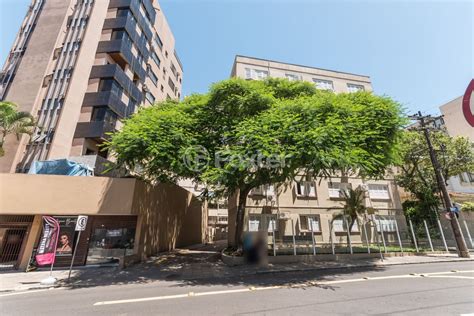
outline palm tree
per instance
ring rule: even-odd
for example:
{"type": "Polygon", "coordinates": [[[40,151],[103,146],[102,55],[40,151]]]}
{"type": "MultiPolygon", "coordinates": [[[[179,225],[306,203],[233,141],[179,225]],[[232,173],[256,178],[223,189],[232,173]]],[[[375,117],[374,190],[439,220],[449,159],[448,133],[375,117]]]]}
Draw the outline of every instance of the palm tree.
{"type": "Polygon", "coordinates": [[[17,104],[10,102],[4,101],[0,103],[0,157],[4,156],[4,150],[3,146],[7,135],[12,134],[16,134],[18,141],[22,134],[26,134],[30,135],[32,134],[35,123],[33,116],[30,113],[26,112],[17,111],[17,104]]]}
{"type": "Polygon", "coordinates": [[[355,189],[350,188],[346,190],[345,188],[340,190],[343,200],[342,206],[343,206],[342,212],[335,215],[332,221],[339,219],[349,219],[348,228],[347,226],[348,231],[347,242],[349,245],[349,236],[353,227],[354,223],[357,221],[358,217],[364,215],[367,209],[364,204],[365,192],[362,188],[359,187],[355,189]]]}

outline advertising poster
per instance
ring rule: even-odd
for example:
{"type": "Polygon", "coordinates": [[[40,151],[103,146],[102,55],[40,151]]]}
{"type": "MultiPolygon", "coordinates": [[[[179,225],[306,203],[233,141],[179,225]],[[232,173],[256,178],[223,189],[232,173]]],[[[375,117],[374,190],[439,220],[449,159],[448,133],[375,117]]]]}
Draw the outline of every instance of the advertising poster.
{"type": "Polygon", "coordinates": [[[55,217],[59,224],[59,229],[58,242],[56,248],[56,256],[72,256],[73,252],[75,233],[75,228],[77,217],[61,217],[57,216],[59,217],[55,217]]]}
{"type": "Polygon", "coordinates": [[[59,223],[54,217],[48,216],[43,216],[43,231],[38,247],[36,257],[36,261],[39,266],[53,264],[55,260],[56,250],[56,246],[58,242],[59,227],[59,223]]]}

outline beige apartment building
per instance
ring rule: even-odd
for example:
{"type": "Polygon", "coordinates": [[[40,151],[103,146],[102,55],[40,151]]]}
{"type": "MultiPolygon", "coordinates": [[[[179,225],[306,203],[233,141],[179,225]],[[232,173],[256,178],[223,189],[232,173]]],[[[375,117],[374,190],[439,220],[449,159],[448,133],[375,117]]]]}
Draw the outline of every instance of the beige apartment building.
{"type": "Polygon", "coordinates": [[[33,0],[25,17],[0,76],[0,99],[17,103],[21,111],[29,112],[36,118],[38,126],[31,138],[24,136],[18,141],[14,135],[7,137],[5,148],[6,155],[0,159],[0,172],[27,172],[32,161],[54,159],[85,155],[97,155],[107,158],[108,153],[100,148],[108,133],[120,129],[122,119],[129,117],[139,108],[167,98],[180,99],[183,69],[175,49],[175,40],[157,0],[33,0]]]}
{"type": "MultiPolygon", "coordinates": [[[[301,174],[291,182],[280,184],[272,184],[255,189],[248,194],[245,224],[246,231],[268,231],[274,238],[284,242],[292,242],[288,237],[295,235],[296,241],[301,240],[310,243],[313,235],[316,243],[329,244],[330,240],[344,243],[347,239],[347,224],[341,219],[333,221],[333,217],[342,211],[343,201],[340,190],[346,187],[356,188],[361,187],[366,191],[365,204],[368,208],[373,209],[376,221],[371,223],[372,216],[361,218],[352,229],[352,240],[354,244],[365,242],[375,242],[377,232],[383,230],[387,240],[396,241],[396,230],[406,231],[406,222],[404,217],[397,187],[392,177],[388,175],[384,180],[363,179],[356,177],[349,177],[349,184],[341,183],[341,176],[335,175],[329,179],[311,178],[301,174]]],[[[303,80],[314,83],[318,89],[330,90],[336,93],[349,93],[359,91],[372,91],[371,77],[354,74],[243,56],[236,56],[232,70],[231,76],[252,80],[260,80],[269,77],[286,78],[290,80],[303,80]]],[[[229,200],[229,241],[233,240],[235,218],[235,201],[229,200]]]]}

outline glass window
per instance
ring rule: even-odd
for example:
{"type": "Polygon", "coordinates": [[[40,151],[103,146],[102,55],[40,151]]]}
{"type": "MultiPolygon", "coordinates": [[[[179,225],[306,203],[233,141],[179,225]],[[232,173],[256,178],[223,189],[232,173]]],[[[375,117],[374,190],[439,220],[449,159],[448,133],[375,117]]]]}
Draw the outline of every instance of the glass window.
{"type": "Polygon", "coordinates": [[[121,97],[122,93],[122,89],[117,82],[113,79],[101,79],[99,83],[99,91],[111,91],[111,92],[119,97],[121,97]]]}
{"type": "MultiPolygon", "coordinates": [[[[349,222],[342,219],[334,219],[332,222],[333,231],[336,232],[347,232],[347,228],[348,227],[345,227],[350,224],[349,222]]],[[[351,232],[358,232],[359,230],[358,224],[357,221],[355,221],[352,227],[351,232]]]]}
{"type": "Polygon", "coordinates": [[[296,194],[297,196],[308,197],[316,197],[316,190],[315,183],[312,181],[297,181],[295,186],[296,194]]]}
{"type": "Polygon", "coordinates": [[[303,230],[316,232],[320,232],[320,223],[319,216],[317,215],[300,215],[300,229],[303,230]]]}
{"type": "Polygon", "coordinates": [[[364,91],[365,89],[363,85],[353,84],[347,84],[348,90],[349,92],[354,93],[352,92],[364,91]]]}
{"type": "Polygon", "coordinates": [[[154,41],[154,42],[156,45],[157,46],[161,49],[160,50],[163,48],[163,43],[161,39],[158,34],[155,34],[154,41]]]}
{"type": "Polygon", "coordinates": [[[128,16],[129,12],[130,12],[129,9],[125,9],[121,8],[123,9],[118,9],[117,12],[117,17],[124,17],[128,16]]]}
{"type": "Polygon", "coordinates": [[[150,92],[146,92],[145,97],[148,102],[152,105],[155,103],[155,97],[150,92]]]}
{"type": "Polygon", "coordinates": [[[389,190],[388,185],[382,184],[369,184],[368,186],[369,190],[369,194],[371,199],[390,199],[389,190]]]}
{"type": "Polygon", "coordinates": [[[161,61],[155,52],[152,52],[151,55],[151,57],[158,67],[160,67],[161,61]]]}
{"type": "Polygon", "coordinates": [[[313,82],[314,82],[317,89],[324,90],[328,90],[332,91],[334,90],[333,86],[333,82],[329,80],[318,79],[314,79],[313,77],[313,82]]]}
{"type": "Polygon", "coordinates": [[[285,74],[285,77],[290,81],[296,81],[301,80],[301,76],[294,74],[287,74],[289,73],[285,74]]]}
{"type": "Polygon", "coordinates": [[[155,73],[150,69],[152,68],[148,68],[148,74],[151,80],[154,84],[156,87],[158,84],[158,78],[155,73]]]}
{"type": "Polygon", "coordinates": [[[260,70],[256,69],[245,68],[246,78],[247,79],[252,79],[261,80],[267,78],[269,74],[268,75],[268,71],[264,70],[260,70]]]}

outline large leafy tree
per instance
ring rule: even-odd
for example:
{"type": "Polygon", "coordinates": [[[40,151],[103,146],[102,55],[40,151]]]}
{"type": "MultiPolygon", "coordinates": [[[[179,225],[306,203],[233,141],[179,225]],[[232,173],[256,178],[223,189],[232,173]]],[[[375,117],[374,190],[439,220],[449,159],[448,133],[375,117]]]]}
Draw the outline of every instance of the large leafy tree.
{"type": "Polygon", "coordinates": [[[142,110],[124,123],[123,129],[111,137],[107,145],[116,155],[118,164],[126,166],[140,176],[151,181],[176,181],[181,178],[190,178],[197,182],[203,183],[216,195],[225,196],[238,195],[235,243],[240,246],[247,195],[252,189],[264,184],[279,183],[292,179],[301,170],[315,176],[327,176],[339,170],[351,170],[365,176],[376,177],[383,175],[387,166],[394,162],[396,141],[402,123],[400,106],[389,98],[376,96],[367,92],[340,94],[317,90],[308,82],[293,82],[283,79],[271,79],[263,81],[247,81],[239,79],[231,79],[214,84],[206,95],[193,95],[178,103],[168,101],[142,110]]]}
{"type": "Polygon", "coordinates": [[[4,156],[4,150],[3,146],[7,135],[11,134],[15,134],[18,140],[22,134],[32,135],[31,134],[35,125],[34,119],[30,113],[18,111],[17,106],[15,103],[4,101],[0,102],[0,157],[4,156]]]}
{"type": "MultiPolygon", "coordinates": [[[[436,211],[439,205],[439,200],[437,196],[438,188],[435,172],[430,159],[428,147],[424,135],[416,131],[406,131],[401,135],[400,150],[400,159],[398,164],[400,172],[397,176],[397,180],[398,184],[412,194],[415,200],[424,206],[420,208],[426,211],[436,211]]],[[[458,175],[464,172],[474,172],[474,151],[473,146],[467,138],[459,137],[452,137],[441,131],[431,132],[431,138],[441,169],[445,182],[451,177],[458,175]]]]}

